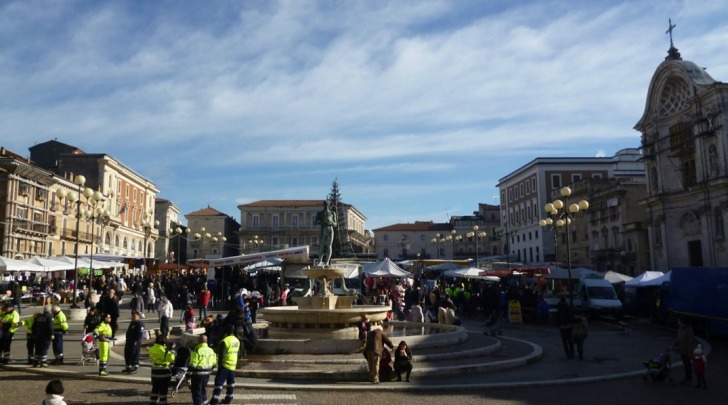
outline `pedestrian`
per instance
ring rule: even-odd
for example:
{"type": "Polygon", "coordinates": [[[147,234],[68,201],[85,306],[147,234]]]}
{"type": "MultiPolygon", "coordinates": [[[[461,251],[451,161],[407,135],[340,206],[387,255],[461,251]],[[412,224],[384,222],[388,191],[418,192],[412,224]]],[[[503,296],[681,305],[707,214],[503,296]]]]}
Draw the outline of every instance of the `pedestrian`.
{"type": "Polygon", "coordinates": [[[700,388],[707,389],[707,383],[705,378],[707,362],[706,356],[704,355],[701,344],[698,344],[694,351],[691,359],[693,368],[697,381],[696,388],[700,388]]]}
{"type": "Polygon", "coordinates": [[[162,296],[160,305],[158,309],[160,316],[160,333],[165,336],[168,336],[169,332],[169,322],[173,315],[173,307],[171,302],[166,296],[162,296]]]}
{"type": "Polygon", "coordinates": [[[99,367],[99,375],[104,376],[108,375],[107,368],[110,352],[110,340],[113,332],[111,327],[112,317],[110,314],[105,314],[102,322],[98,325],[94,331],[94,333],[97,337],[98,343],[99,367]]]}
{"type": "Polygon", "coordinates": [[[132,319],[126,332],[126,338],[124,350],[125,367],[124,372],[132,374],[137,372],[139,365],[140,353],[145,329],[143,320],[141,318],[142,313],[138,311],[134,311],[132,314],[132,319]]]}
{"type": "Polygon", "coordinates": [[[138,292],[134,292],[130,304],[131,313],[137,312],[141,314],[143,314],[144,310],[144,301],[138,292]]]}
{"type": "Polygon", "coordinates": [[[63,395],[65,390],[63,384],[60,380],[55,379],[48,382],[45,389],[46,397],[45,399],[41,401],[39,405],[66,405],[63,395]]]}
{"type": "Polygon", "coordinates": [[[226,324],[225,336],[218,344],[217,358],[218,364],[218,369],[214,383],[214,388],[210,404],[212,405],[220,403],[227,404],[231,404],[234,398],[235,378],[235,371],[241,344],[235,334],[235,327],[231,324],[226,324]],[[222,402],[220,402],[220,397],[222,392],[223,384],[227,384],[226,395],[222,402]]]}
{"type": "Polygon", "coordinates": [[[8,364],[11,357],[11,344],[15,333],[21,324],[18,312],[14,310],[14,305],[7,301],[2,308],[2,315],[0,315],[0,327],[2,331],[0,335],[0,364],[8,364]]]}
{"type": "MultiPolygon", "coordinates": [[[[580,316],[582,317],[575,317],[575,321],[572,325],[572,337],[574,345],[575,345],[579,360],[583,360],[584,343],[588,335],[588,326],[586,317],[580,316]]],[[[573,354],[573,348],[572,351],[573,354]]]]}
{"type": "Polygon", "coordinates": [[[382,328],[378,328],[374,329],[368,333],[365,346],[364,355],[368,362],[368,368],[371,382],[375,384],[379,384],[379,371],[380,359],[384,350],[384,346],[386,346],[393,350],[394,347],[390,339],[386,334],[389,330],[389,326],[385,324],[382,328]]]}
{"type": "Polygon", "coordinates": [[[54,305],[51,310],[53,317],[53,351],[55,359],[52,363],[54,365],[64,365],[64,357],[63,359],[64,351],[63,338],[69,328],[65,314],[63,312],[58,305],[54,305]]]}
{"type": "Polygon", "coordinates": [[[205,284],[202,290],[199,292],[197,301],[199,309],[199,318],[204,319],[207,315],[207,310],[210,303],[211,293],[206,284],[205,284]]]}
{"type": "Polygon", "coordinates": [[[149,283],[149,284],[146,291],[146,300],[147,312],[155,312],[156,308],[156,298],[154,285],[153,283],[149,283]]]}
{"type": "Polygon", "coordinates": [[[367,335],[371,330],[371,324],[368,317],[367,313],[360,313],[360,320],[357,325],[358,329],[358,337],[361,343],[362,348],[366,345],[367,335]]]}
{"type": "Polygon", "coordinates": [[[693,329],[686,319],[682,318],[678,318],[678,325],[677,338],[673,345],[673,349],[679,353],[683,364],[684,372],[684,379],[680,382],[689,386],[692,382],[692,368],[690,360],[695,345],[695,341],[693,329]]]}
{"type": "Polygon", "coordinates": [[[13,283],[13,288],[12,293],[13,301],[17,307],[17,311],[19,315],[22,315],[22,311],[21,307],[22,299],[24,292],[19,282],[17,282],[17,281],[13,283]]]}
{"type": "Polygon", "coordinates": [[[46,305],[41,315],[36,318],[32,325],[32,332],[35,342],[35,348],[34,363],[33,367],[48,367],[48,352],[51,342],[54,338],[53,329],[53,318],[50,305],[46,305]]]}
{"type": "Polygon", "coordinates": [[[22,322],[26,327],[26,338],[27,360],[27,364],[30,365],[34,364],[35,348],[36,343],[32,331],[32,329],[34,322],[42,313],[36,312],[29,318],[22,322]]]}
{"type": "Polygon", "coordinates": [[[175,343],[168,343],[166,335],[158,335],[153,346],[149,350],[149,358],[152,363],[151,376],[152,387],[150,397],[150,404],[167,404],[167,398],[172,375],[171,368],[176,356],[174,349],[175,343]]]}
{"type": "Polygon", "coordinates": [[[185,331],[192,331],[196,326],[195,313],[191,303],[187,305],[185,310],[183,313],[183,322],[185,326],[185,331]]]}
{"type": "Polygon", "coordinates": [[[207,396],[206,389],[212,370],[217,365],[217,356],[215,352],[208,344],[208,340],[206,335],[200,335],[197,346],[192,351],[189,364],[189,371],[191,375],[191,392],[194,405],[202,405],[207,404],[207,396]]]}
{"type": "Polygon", "coordinates": [[[397,381],[402,381],[402,373],[406,373],[406,382],[410,382],[410,375],[413,368],[413,357],[409,347],[406,342],[402,339],[395,350],[394,363],[394,370],[397,376],[397,381]]]}
{"type": "Polygon", "coordinates": [[[118,319],[120,315],[119,303],[119,299],[114,289],[109,289],[107,298],[104,302],[103,309],[104,314],[111,315],[111,320],[110,324],[112,332],[110,340],[116,340],[116,333],[118,330],[118,319]]]}
{"type": "Polygon", "coordinates": [[[571,309],[565,298],[561,297],[557,307],[557,326],[559,327],[562,344],[566,355],[568,359],[574,358],[574,346],[572,330],[573,323],[571,309]]]}

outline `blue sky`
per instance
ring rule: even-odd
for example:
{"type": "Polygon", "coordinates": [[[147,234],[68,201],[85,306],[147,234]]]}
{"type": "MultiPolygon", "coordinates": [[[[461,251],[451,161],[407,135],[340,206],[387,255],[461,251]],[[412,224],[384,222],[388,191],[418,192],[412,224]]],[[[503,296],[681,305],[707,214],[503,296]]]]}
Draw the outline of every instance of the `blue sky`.
{"type": "Polygon", "coordinates": [[[110,154],[157,184],[160,197],[172,200],[184,214],[209,205],[238,219],[237,205],[262,199],[322,199],[328,194],[332,181],[337,177],[344,201],[357,207],[368,219],[368,229],[415,220],[446,222],[451,215],[470,215],[480,203],[498,204],[497,180],[538,156],[610,156],[620,149],[639,146],[640,134],[632,129],[643,113],[650,78],[669,48],[668,17],[675,23],[674,42],[684,58],[705,67],[715,80],[728,81],[728,9],[719,1],[61,1],[0,1],[0,145],[26,156],[30,146],[55,138],[89,152],[110,154]]]}

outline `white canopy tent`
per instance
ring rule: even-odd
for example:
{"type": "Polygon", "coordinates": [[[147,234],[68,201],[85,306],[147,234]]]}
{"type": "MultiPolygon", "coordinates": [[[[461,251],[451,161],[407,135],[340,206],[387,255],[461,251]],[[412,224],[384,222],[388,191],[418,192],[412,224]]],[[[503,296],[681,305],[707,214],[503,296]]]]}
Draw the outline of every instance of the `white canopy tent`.
{"type": "Polygon", "coordinates": [[[43,267],[43,271],[51,272],[56,271],[61,271],[72,270],[74,266],[70,264],[47,258],[43,258],[38,256],[33,257],[24,261],[30,263],[43,267]]]}
{"type": "Polygon", "coordinates": [[[669,271],[658,277],[650,279],[638,284],[637,287],[645,287],[660,286],[665,282],[669,282],[671,279],[671,271],[669,271]]]}
{"type": "Polygon", "coordinates": [[[644,283],[657,278],[663,276],[663,273],[658,271],[645,271],[645,272],[636,277],[629,281],[625,282],[625,286],[638,287],[644,285],[644,283]]]}
{"type": "Polygon", "coordinates": [[[444,273],[442,273],[446,276],[458,278],[470,278],[486,280],[491,281],[500,281],[500,278],[496,276],[482,276],[478,274],[483,270],[475,267],[470,267],[468,268],[463,268],[455,270],[451,270],[444,273]]]}
{"type": "Polygon", "coordinates": [[[608,280],[610,283],[615,284],[623,283],[633,279],[633,277],[623,274],[609,270],[604,276],[604,279],[608,280]]]}
{"type": "MultiPolygon", "coordinates": [[[[48,259],[71,265],[71,271],[74,267],[78,269],[83,268],[91,268],[91,263],[87,260],[81,257],[75,258],[67,256],[52,256],[47,258],[48,259]]],[[[103,268],[102,266],[97,268],[103,268]]]]}
{"type": "Polygon", "coordinates": [[[388,257],[383,260],[378,262],[366,264],[362,266],[362,272],[369,277],[413,277],[413,274],[402,269],[396,263],[392,262],[388,257]]]}
{"type": "Polygon", "coordinates": [[[0,272],[17,271],[41,272],[45,271],[43,267],[36,264],[30,263],[20,260],[7,258],[0,255],[0,272]]]}
{"type": "Polygon", "coordinates": [[[447,271],[461,269],[464,267],[460,265],[452,262],[444,262],[446,263],[442,263],[435,265],[429,266],[426,268],[427,270],[442,271],[447,271]]]}

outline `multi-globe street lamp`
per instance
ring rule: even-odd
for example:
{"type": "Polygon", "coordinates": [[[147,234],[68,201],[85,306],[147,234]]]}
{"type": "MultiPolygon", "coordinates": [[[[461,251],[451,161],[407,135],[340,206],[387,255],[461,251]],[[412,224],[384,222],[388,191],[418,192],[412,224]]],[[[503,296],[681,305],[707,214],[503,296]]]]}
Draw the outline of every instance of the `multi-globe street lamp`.
{"type": "MultiPolygon", "coordinates": [[[[227,239],[226,237],[222,235],[222,232],[218,232],[216,236],[212,238],[214,243],[219,243],[219,248],[220,258],[224,258],[224,246],[227,239]]],[[[225,291],[224,285],[225,281],[225,275],[224,266],[221,266],[221,291],[225,291]]],[[[224,293],[221,299],[224,308],[226,301],[226,297],[224,293]]]]}
{"type": "Polygon", "coordinates": [[[105,210],[102,206],[97,206],[104,196],[97,190],[89,201],[91,205],[91,209],[85,211],[86,220],[91,222],[92,226],[91,234],[92,244],[91,242],[90,263],[90,267],[89,272],[93,271],[93,257],[96,237],[95,232],[95,225],[97,222],[105,227],[109,223],[111,214],[109,210],[105,210]]]}
{"type": "Polygon", "coordinates": [[[453,229],[452,231],[451,229],[451,234],[446,236],[444,240],[451,242],[452,254],[452,258],[454,261],[455,257],[455,242],[463,241],[462,240],[462,236],[461,236],[457,234],[457,230],[453,229]]]}
{"type": "Polygon", "coordinates": [[[480,268],[479,265],[479,249],[480,239],[487,237],[487,233],[483,231],[478,232],[479,228],[477,224],[472,226],[473,231],[467,233],[466,236],[468,238],[475,241],[475,250],[476,268],[480,268]]]}
{"type": "Polygon", "coordinates": [[[440,259],[440,255],[441,245],[445,242],[445,238],[439,233],[437,233],[433,239],[432,238],[431,243],[435,245],[437,253],[436,254],[437,259],[440,259]]]}
{"type": "Polygon", "coordinates": [[[248,245],[252,246],[252,250],[253,252],[257,252],[259,250],[259,246],[261,246],[262,248],[263,242],[262,238],[260,240],[258,235],[254,235],[251,239],[248,240],[248,245]]]}
{"type": "Polygon", "coordinates": [[[190,230],[189,228],[182,229],[181,227],[177,226],[175,229],[175,231],[177,239],[177,254],[176,261],[177,269],[177,273],[178,275],[180,270],[181,248],[181,243],[182,235],[185,234],[189,234],[190,230]]]}
{"type": "Polygon", "coordinates": [[[195,233],[194,236],[195,239],[200,241],[200,250],[199,254],[201,259],[204,259],[204,245],[205,239],[209,239],[211,238],[211,234],[206,232],[206,231],[205,227],[201,227],[199,233],[195,233]]]}
{"type": "Polygon", "coordinates": [[[573,307],[572,275],[571,273],[572,265],[571,261],[570,242],[571,237],[569,228],[572,221],[578,213],[585,211],[589,206],[588,200],[581,200],[576,203],[568,204],[568,198],[572,195],[572,190],[568,187],[564,187],[559,191],[564,200],[558,199],[546,204],[544,208],[547,213],[550,217],[539,221],[539,225],[544,226],[555,224],[557,228],[563,228],[566,236],[566,243],[567,265],[568,274],[567,291],[569,295],[570,302],[570,307],[573,307]]]}
{"type": "Polygon", "coordinates": [[[78,308],[80,307],[77,302],[78,282],[78,256],[80,229],[80,222],[84,212],[80,196],[86,196],[87,200],[91,199],[95,192],[89,188],[83,188],[86,180],[84,175],[78,175],[74,177],[74,183],[78,188],[78,193],[75,191],[71,191],[65,194],[65,190],[59,190],[59,197],[61,198],[66,197],[72,204],[76,203],[76,224],[74,253],[75,257],[74,268],[74,279],[73,298],[71,308],[78,308]]]}
{"type": "Polygon", "coordinates": [[[143,229],[144,235],[144,244],[143,255],[144,271],[148,270],[147,260],[148,254],[148,249],[147,242],[149,238],[150,238],[152,234],[152,230],[159,226],[159,221],[154,220],[154,221],[150,218],[146,218],[142,221],[141,225],[143,229]]]}

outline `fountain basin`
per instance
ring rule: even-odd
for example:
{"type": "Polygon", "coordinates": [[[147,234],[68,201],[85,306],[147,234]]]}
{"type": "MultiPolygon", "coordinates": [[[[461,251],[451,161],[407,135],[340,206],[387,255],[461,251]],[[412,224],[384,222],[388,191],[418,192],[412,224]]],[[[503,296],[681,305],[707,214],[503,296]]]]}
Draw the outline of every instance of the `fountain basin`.
{"type": "MultiPolygon", "coordinates": [[[[382,323],[391,307],[376,305],[354,306],[346,308],[329,309],[325,307],[321,309],[313,308],[303,308],[296,306],[269,307],[259,311],[262,316],[268,323],[268,335],[272,338],[299,339],[355,339],[358,335],[357,325],[363,312],[367,315],[372,325],[377,325],[382,323]]],[[[333,298],[331,297],[307,297],[311,298],[333,298]]],[[[332,297],[334,298],[346,298],[348,297],[332,297]]]]}

